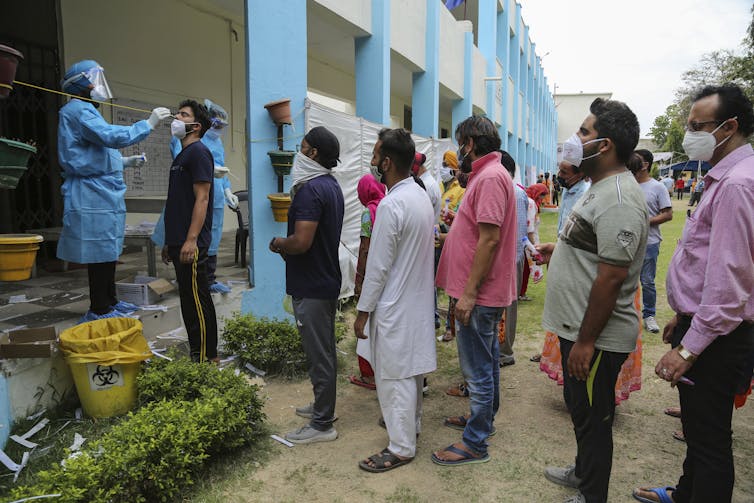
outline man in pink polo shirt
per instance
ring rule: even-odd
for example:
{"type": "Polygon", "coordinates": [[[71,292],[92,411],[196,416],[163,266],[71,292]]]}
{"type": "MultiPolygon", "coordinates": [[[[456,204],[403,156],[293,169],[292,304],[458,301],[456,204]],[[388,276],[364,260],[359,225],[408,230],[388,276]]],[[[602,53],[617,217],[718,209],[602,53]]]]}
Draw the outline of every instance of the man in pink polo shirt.
{"type": "Polygon", "coordinates": [[[695,98],[688,116],[683,146],[690,160],[709,161],[713,167],[704,178],[705,191],[697,209],[687,220],[684,232],[669,266],[666,280],[668,303],[677,314],[664,328],[663,340],[674,347],[661,358],[655,370],[659,377],[677,385],[680,397],[682,423],[688,449],[677,486],[634,490],[635,499],[646,502],[664,502],[731,501],[734,483],[731,424],[734,395],[741,384],[747,384],[751,381],[754,344],[754,191],[754,151],[746,139],[754,133],[754,111],[751,102],[736,84],[705,87],[695,98]]]}
{"type": "Polygon", "coordinates": [[[494,125],[488,118],[471,116],[456,127],[456,140],[460,146],[458,156],[461,170],[470,174],[465,195],[443,247],[436,277],[436,285],[444,289],[452,299],[456,299],[455,314],[458,325],[457,344],[461,369],[469,391],[471,413],[465,424],[462,440],[434,453],[432,461],[443,466],[485,462],[490,459],[487,450],[487,439],[494,430],[493,421],[499,406],[499,355],[498,326],[503,309],[516,299],[516,211],[514,190],[510,175],[500,162],[500,138],[494,125]]]}

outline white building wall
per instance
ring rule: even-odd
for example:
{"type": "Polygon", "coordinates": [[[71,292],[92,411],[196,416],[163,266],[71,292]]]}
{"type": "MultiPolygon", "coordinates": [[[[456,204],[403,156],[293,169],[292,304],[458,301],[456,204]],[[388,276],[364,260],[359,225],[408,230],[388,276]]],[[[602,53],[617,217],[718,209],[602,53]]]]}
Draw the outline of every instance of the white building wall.
{"type": "Polygon", "coordinates": [[[479,49],[475,45],[472,50],[473,58],[473,62],[472,69],[473,73],[472,82],[472,100],[473,106],[478,108],[487,112],[486,107],[487,99],[486,84],[483,78],[487,76],[486,67],[486,60],[479,49]]]}
{"type": "Polygon", "coordinates": [[[452,14],[445,8],[440,8],[440,44],[439,75],[440,83],[454,93],[456,98],[461,98],[463,94],[464,77],[463,72],[464,42],[464,34],[472,29],[469,22],[457,22],[452,14]]]}
{"type": "Polygon", "coordinates": [[[554,96],[555,105],[557,110],[558,124],[557,143],[561,144],[573,134],[577,132],[583,121],[589,113],[589,106],[594,100],[599,97],[606,99],[610,99],[613,93],[580,93],[578,94],[560,94],[554,96]]]}
{"type": "Polygon", "coordinates": [[[371,7],[371,0],[309,0],[329,10],[335,15],[369,33],[372,31],[371,7]]]}
{"type": "Polygon", "coordinates": [[[391,48],[421,70],[425,68],[426,37],[426,0],[391,0],[390,5],[391,27],[391,48]]]}

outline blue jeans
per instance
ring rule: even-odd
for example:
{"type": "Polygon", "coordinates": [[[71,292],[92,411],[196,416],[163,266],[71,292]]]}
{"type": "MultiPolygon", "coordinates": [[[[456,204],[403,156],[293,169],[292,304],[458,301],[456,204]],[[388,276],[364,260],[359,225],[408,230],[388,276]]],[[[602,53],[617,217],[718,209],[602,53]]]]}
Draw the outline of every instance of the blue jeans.
{"type": "Polygon", "coordinates": [[[463,434],[463,443],[477,455],[485,455],[487,451],[487,439],[491,433],[495,415],[499,407],[499,353],[498,326],[503,311],[503,307],[486,307],[477,305],[473,309],[468,326],[457,322],[457,345],[461,370],[469,390],[471,416],[467,422],[463,434]]]}
{"type": "Polygon", "coordinates": [[[659,254],[660,242],[652,244],[647,244],[645,257],[643,263],[640,275],[640,281],[642,289],[643,303],[643,319],[651,316],[655,316],[656,296],[655,280],[657,260],[659,254]]]}

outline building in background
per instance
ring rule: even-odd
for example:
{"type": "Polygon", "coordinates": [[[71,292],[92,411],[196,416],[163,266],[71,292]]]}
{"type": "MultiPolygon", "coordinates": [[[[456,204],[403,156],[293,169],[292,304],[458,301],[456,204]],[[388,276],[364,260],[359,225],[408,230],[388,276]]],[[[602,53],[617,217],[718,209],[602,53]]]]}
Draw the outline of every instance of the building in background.
{"type": "MultiPolygon", "coordinates": [[[[267,247],[271,236],[285,234],[285,223],[274,222],[267,195],[279,191],[267,152],[277,147],[276,130],[263,105],[280,98],[290,98],[295,127],[284,127],[284,148],[295,150],[305,129],[305,99],[389,127],[406,127],[418,135],[433,138],[453,137],[454,126],[471,114],[484,114],[497,124],[505,148],[517,162],[521,173],[554,172],[559,115],[533,41],[516,0],[469,0],[451,12],[441,0],[174,0],[159,2],[140,0],[103,4],[94,0],[31,0],[15,4],[0,21],[0,43],[19,48],[26,56],[17,76],[35,84],[56,88],[67,66],[81,59],[96,59],[104,68],[117,103],[150,110],[158,105],[174,108],[183,98],[211,99],[230,113],[230,125],[223,141],[234,190],[249,188],[250,222],[249,293],[244,297],[243,310],[260,316],[283,317],[284,265],[267,247]]],[[[56,149],[57,111],[65,99],[18,86],[10,98],[0,103],[0,135],[37,140],[42,147],[29,174],[16,191],[0,196],[0,219],[10,232],[61,225],[60,180],[56,149]]],[[[128,224],[155,219],[165,200],[168,147],[156,142],[133,149],[151,153],[149,163],[137,173],[128,173],[128,224]]],[[[147,117],[101,108],[106,120],[119,123],[147,117]]],[[[226,213],[226,230],[233,230],[235,216],[226,213]]],[[[365,145],[343,145],[341,149],[363,149],[365,145]]]]}

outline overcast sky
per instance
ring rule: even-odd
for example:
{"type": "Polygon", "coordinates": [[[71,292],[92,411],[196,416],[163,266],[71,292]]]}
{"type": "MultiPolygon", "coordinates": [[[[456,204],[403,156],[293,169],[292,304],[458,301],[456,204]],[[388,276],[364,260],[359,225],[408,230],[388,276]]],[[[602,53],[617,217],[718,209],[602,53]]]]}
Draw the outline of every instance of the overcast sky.
{"type": "Polygon", "coordinates": [[[642,138],[647,136],[655,118],[672,102],[675,89],[681,85],[681,74],[695,65],[703,53],[724,49],[739,50],[751,17],[752,0],[570,0],[520,0],[524,22],[529,26],[531,39],[539,56],[545,55],[542,64],[551,92],[557,84],[557,93],[612,92],[613,98],[626,102],[639,118],[642,138]]]}

